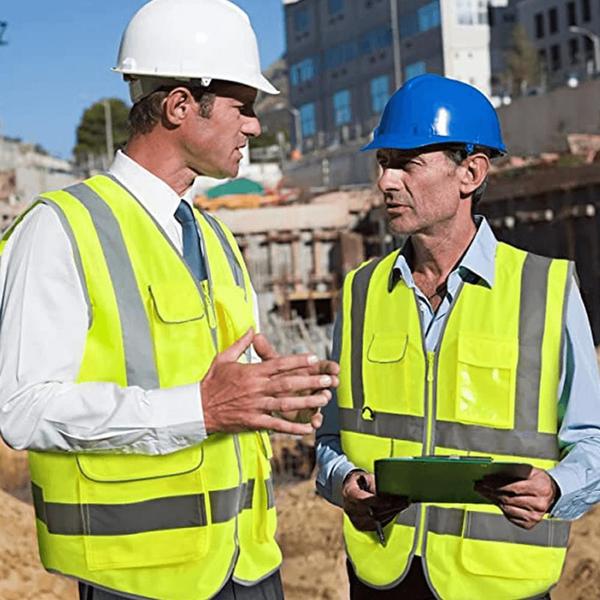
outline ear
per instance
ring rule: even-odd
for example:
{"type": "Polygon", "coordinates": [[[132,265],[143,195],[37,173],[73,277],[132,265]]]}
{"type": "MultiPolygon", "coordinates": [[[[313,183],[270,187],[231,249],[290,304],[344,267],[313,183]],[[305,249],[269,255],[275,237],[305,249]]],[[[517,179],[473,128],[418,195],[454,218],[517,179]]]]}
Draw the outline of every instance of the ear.
{"type": "Polygon", "coordinates": [[[464,171],[459,188],[462,197],[470,197],[485,181],[490,169],[490,161],[488,156],[483,153],[477,153],[467,157],[463,163],[464,171]]]}
{"type": "Polygon", "coordinates": [[[171,91],[164,100],[162,105],[163,115],[163,119],[172,127],[180,126],[184,122],[188,115],[192,113],[195,105],[195,101],[192,95],[188,89],[184,87],[177,87],[171,91]]]}

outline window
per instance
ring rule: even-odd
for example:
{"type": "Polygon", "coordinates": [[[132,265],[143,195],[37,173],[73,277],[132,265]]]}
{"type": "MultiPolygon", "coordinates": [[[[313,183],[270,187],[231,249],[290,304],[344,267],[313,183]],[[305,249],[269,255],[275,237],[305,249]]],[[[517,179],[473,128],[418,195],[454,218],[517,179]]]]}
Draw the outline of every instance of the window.
{"type": "Polygon", "coordinates": [[[557,8],[553,8],[548,11],[549,17],[549,33],[552,34],[556,33],[558,30],[558,12],[557,8]]]}
{"type": "Polygon", "coordinates": [[[588,37],[584,37],[584,52],[586,61],[593,60],[594,56],[594,46],[592,40],[588,37]]]}
{"type": "Polygon", "coordinates": [[[488,4],[486,0],[456,0],[457,18],[458,25],[473,25],[488,24],[488,4]]]}
{"type": "Polygon", "coordinates": [[[315,107],[314,103],[309,103],[300,107],[300,117],[302,133],[303,137],[309,137],[314,135],[316,131],[316,124],[315,107]]]}
{"type": "Polygon", "coordinates": [[[417,13],[418,25],[419,32],[423,32],[436,27],[439,27],[441,22],[439,0],[434,1],[420,8],[417,13]]]}
{"type": "Polygon", "coordinates": [[[351,98],[349,90],[342,90],[334,94],[333,98],[334,116],[334,120],[337,127],[348,123],[351,121],[351,98]]]}
{"type": "Polygon", "coordinates": [[[538,59],[541,67],[543,71],[547,71],[547,54],[546,49],[540,49],[538,52],[538,59]]]}
{"type": "Polygon", "coordinates": [[[399,30],[401,38],[406,38],[411,37],[419,32],[419,23],[418,18],[416,12],[412,12],[402,16],[400,20],[400,26],[399,30]]]}
{"type": "Polygon", "coordinates": [[[301,33],[308,32],[310,23],[308,10],[306,8],[302,8],[295,11],[293,17],[294,28],[296,33],[301,33]]]}
{"type": "Polygon", "coordinates": [[[325,65],[327,69],[335,69],[355,59],[358,54],[358,45],[353,42],[346,42],[348,43],[339,44],[326,50],[325,53],[325,65]]]}
{"type": "Polygon", "coordinates": [[[571,38],[568,43],[570,64],[573,65],[579,62],[579,38],[571,38]]]}
{"type": "Polygon", "coordinates": [[[581,2],[582,18],[583,22],[589,22],[591,19],[591,5],[590,0],[581,0],[581,2]]]}
{"type": "Polygon", "coordinates": [[[291,66],[290,71],[290,80],[292,85],[296,86],[314,78],[316,74],[316,66],[314,58],[308,58],[291,66]]]}
{"type": "Polygon", "coordinates": [[[405,67],[405,79],[407,80],[422,74],[426,73],[426,63],[423,61],[419,61],[410,64],[405,67]]]}
{"type": "Polygon", "coordinates": [[[551,69],[554,71],[561,69],[561,49],[559,44],[555,44],[550,47],[550,55],[551,69]]]}
{"type": "Polygon", "coordinates": [[[390,79],[388,75],[385,75],[372,79],[370,84],[371,94],[371,105],[373,113],[381,113],[383,110],[389,98],[389,87],[390,79]]]}
{"type": "Polygon", "coordinates": [[[545,35],[544,18],[543,13],[537,13],[535,16],[535,34],[537,39],[543,38],[545,35]]]}
{"type": "Polygon", "coordinates": [[[575,0],[567,3],[566,7],[567,11],[567,24],[570,26],[576,25],[577,21],[576,12],[576,7],[575,0]]]}
{"type": "Polygon", "coordinates": [[[344,0],[328,0],[328,9],[329,15],[334,15],[339,13],[343,11],[344,7],[344,0]]]}
{"type": "Polygon", "coordinates": [[[361,39],[359,45],[361,55],[362,54],[370,54],[380,49],[388,47],[392,44],[392,33],[390,28],[386,26],[371,31],[365,34],[361,39]]]}

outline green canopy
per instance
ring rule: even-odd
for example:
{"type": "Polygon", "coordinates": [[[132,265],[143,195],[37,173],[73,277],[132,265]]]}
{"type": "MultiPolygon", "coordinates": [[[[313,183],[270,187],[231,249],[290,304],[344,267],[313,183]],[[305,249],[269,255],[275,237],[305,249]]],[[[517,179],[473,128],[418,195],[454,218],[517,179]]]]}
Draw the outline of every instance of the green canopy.
{"type": "Polygon", "coordinates": [[[240,178],[232,180],[209,189],[206,193],[207,198],[213,199],[229,195],[238,195],[253,194],[260,195],[264,194],[264,188],[261,184],[246,178],[240,178]]]}

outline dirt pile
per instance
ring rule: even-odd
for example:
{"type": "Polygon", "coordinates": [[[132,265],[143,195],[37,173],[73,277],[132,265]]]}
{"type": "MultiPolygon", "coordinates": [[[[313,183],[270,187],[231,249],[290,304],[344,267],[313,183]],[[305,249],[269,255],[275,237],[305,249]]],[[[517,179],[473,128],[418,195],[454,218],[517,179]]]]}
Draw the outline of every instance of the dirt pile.
{"type": "Polygon", "coordinates": [[[0,599],[5,600],[73,600],[77,597],[75,583],[46,573],[41,566],[38,555],[33,510],[31,506],[0,490],[0,599]]]}

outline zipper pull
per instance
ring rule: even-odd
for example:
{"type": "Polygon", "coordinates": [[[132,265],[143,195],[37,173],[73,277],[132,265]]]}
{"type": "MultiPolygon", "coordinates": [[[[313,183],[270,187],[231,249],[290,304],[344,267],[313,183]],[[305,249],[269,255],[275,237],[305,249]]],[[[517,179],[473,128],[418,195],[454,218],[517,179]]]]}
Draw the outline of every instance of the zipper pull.
{"type": "Polygon", "coordinates": [[[427,381],[429,382],[433,382],[434,378],[434,369],[435,353],[433,352],[428,352],[427,355],[427,381]]]}
{"type": "Polygon", "coordinates": [[[205,300],[209,325],[212,330],[215,330],[217,326],[216,317],[216,313],[214,307],[212,296],[208,280],[202,280],[201,284],[205,300]]]}

